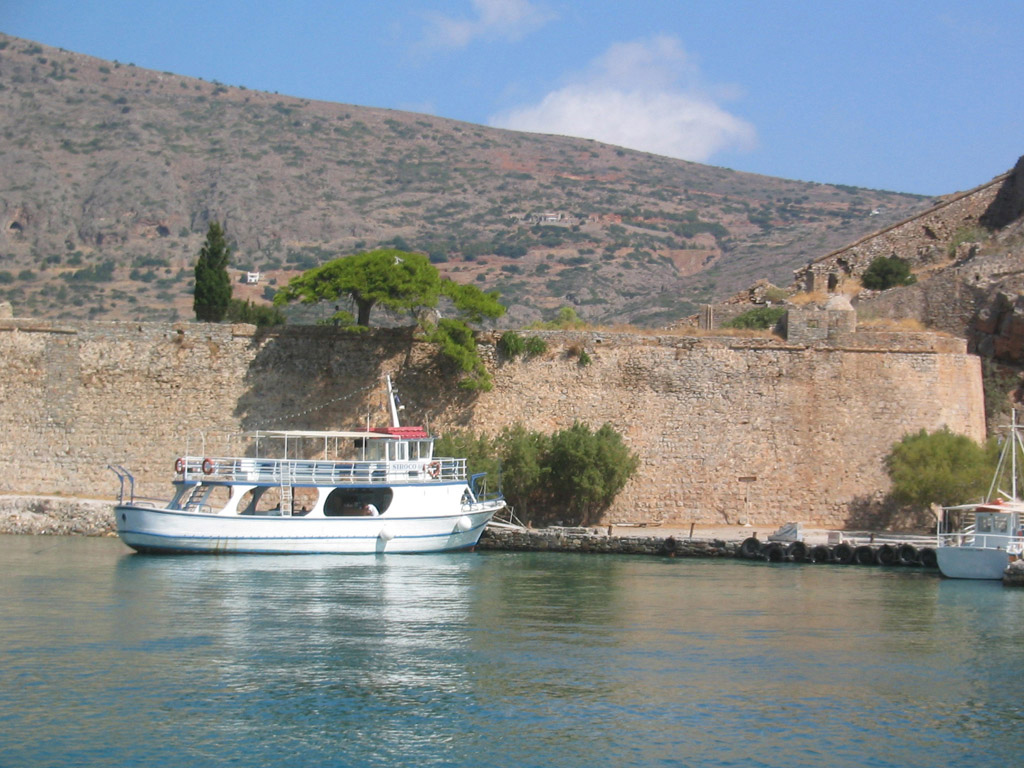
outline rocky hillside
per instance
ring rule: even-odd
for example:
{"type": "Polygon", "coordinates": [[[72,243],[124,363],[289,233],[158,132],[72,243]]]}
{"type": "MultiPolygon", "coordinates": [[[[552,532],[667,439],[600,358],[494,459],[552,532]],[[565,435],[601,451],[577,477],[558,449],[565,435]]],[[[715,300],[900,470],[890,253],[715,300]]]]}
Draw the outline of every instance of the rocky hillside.
{"type": "Polygon", "coordinates": [[[449,277],[502,291],[510,307],[509,325],[543,318],[568,304],[590,322],[662,324],[763,278],[786,285],[794,269],[859,237],[929,207],[934,201],[917,196],[757,176],[603,145],[592,141],[510,132],[424,115],[290,98],[104,61],[0,34],[0,299],[12,302],[16,314],[53,318],[191,319],[191,267],[211,219],[221,221],[236,245],[235,268],[263,272],[260,285],[236,287],[236,295],[265,301],[290,276],[330,258],[383,244],[424,251],[449,277]]]}
{"type": "Polygon", "coordinates": [[[846,292],[854,297],[860,319],[912,320],[941,331],[967,338],[973,351],[1005,364],[1024,365],[1024,156],[1011,171],[971,191],[954,196],[931,209],[823,257],[797,273],[797,290],[846,292]],[[877,256],[898,256],[911,264],[916,283],[879,292],[862,290],[858,278],[877,256]]]}
{"type": "Polygon", "coordinates": [[[816,260],[796,272],[795,281],[784,290],[763,280],[679,324],[717,325],[754,307],[787,296],[791,306],[803,306],[812,301],[823,305],[835,292],[850,296],[861,325],[879,323],[907,328],[920,326],[967,339],[969,350],[983,357],[990,426],[1002,424],[1011,399],[1024,400],[1024,252],[1024,156],[1010,171],[972,190],[948,197],[929,209],[851,243],[816,260]],[[878,292],[862,288],[860,277],[875,258],[897,256],[910,264],[915,283],[878,292]]]}

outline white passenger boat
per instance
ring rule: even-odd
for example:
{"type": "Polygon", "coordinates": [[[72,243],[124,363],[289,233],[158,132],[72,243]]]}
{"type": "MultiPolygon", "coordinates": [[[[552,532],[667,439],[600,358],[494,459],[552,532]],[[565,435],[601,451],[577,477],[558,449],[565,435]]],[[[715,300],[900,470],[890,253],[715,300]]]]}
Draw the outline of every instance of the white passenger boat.
{"type": "Polygon", "coordinates": [[[1018,497],[1018,472],[1024,469],[1018,462],[1018,456],[1024,456],[1024,445],[1014,409],[1012,422],[1008,436],[1004,443],[991,487],[984,502],[944,508],[942,517],[939,522],[936,555],[939,570],[945,577],[967,579],[1001,579],[1008,565],[1024,555],[1024,502],[1018,497]],[[999,488],[1009,479],[1009,491],[999,488]]]}
{"type": "Polygon", "coordinates": [[[491,517],[506,506],[500,494],[485,498],[477,488],[481,476],[467,477],[466,459],[433,456],[434,439],[421,427],[399,427],[398,410],[389,379],[388,388],[393,425],[369,431],[263,431],[252,433],[252,449],[243,456],[182,456],[175,461],[174,497],[169,502],[154,503],[136,497],[133,476],[121,467],[111,467],[122,481],[115,512],[118,534],[127,545],[140,552],[217,553],[415,553],[473,548],[491,517]],[[313,444],[318,455],[310,457],[313,444]]]}

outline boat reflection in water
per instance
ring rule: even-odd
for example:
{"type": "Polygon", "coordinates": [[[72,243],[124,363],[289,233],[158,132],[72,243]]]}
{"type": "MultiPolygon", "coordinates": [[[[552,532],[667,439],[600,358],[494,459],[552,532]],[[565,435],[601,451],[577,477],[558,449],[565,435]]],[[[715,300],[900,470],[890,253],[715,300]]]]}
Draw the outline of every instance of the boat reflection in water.
{"type": "Polygon", "coordinates": [[[988,581],[940,579],[919,570],[767,567],[738,560],[699,560],[544,553],[443,553],[401,558],[333,555],[137,557],[114,539],[3,537],[0,638],[0,766],[234,765],[391,767],[397,765],[590,767],[597,765],[803,766],[934,765],[937,755],[958,764],[1011,765],[1017,758],[1020,700],[1005,671],[1024,665],[1022,593],[988,581]]]}
{"type": "Polygon", "coordinates": [[[167,665],[188,664],[195,680],[218,679],[219,690],[204,692],[188,705],[201,711],[207,706],[217,709],[217,717],[204,724],[221,741],[267,743],[268,720],[279,733],[272,741],[299,739],[314,753],[317,742],[337,747],[337,728],[346,733],[358,753],[371,749],[404,753],[433,738],[408,715],[429,701],[433,710],[446,698],[471,695],[466,649],[475,555],[435,554],[406,558],[325,555],[155,558],[123,557],[117,565],[119,589],[149,592],[145,605],[154,613],[150,620],[138,615],[138,604],[118,629],[123,643],[152,652],[154,642],[167,645],[167,665]],[[182,643],[151,637],[151,627],[167,626],[161,614],[170,600],[179,619],[173,630],[182,643]],[[381,712],[403,712],[407,715],[389,725],[378,720],[381,712]],[[252,696],[261,710],[258,717],[244,707],[245,696],[252,696]],[[227,711],[215,702],[227,697],[244,703],[227,711]],[[319,719],[330,712],[331,724],[319,719]]]}

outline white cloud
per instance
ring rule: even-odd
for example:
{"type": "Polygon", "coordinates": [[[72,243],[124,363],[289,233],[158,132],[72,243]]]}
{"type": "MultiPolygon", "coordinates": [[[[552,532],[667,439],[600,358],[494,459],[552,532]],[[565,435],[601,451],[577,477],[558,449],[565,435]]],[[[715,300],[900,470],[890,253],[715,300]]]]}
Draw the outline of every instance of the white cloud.
{"type": "Polygon", "coordinates": [[[454,18],[434,13],[427,17],[430,26],[427,42],[433,46],[451,48],[461,48],[478,38],[492,39],[497,38],[516,40],[528,32],[543,25],[553,18],[552,14],[528,0],[470,0],[475,14],[470,18],[454,18]]]}
{"type": "Polygon", "coordinates": [[[547,94],[536,104],[522,106],[492,117],[490,123],[495,126],[518,130],[584,137],[616,145],[694,161],[706,161],[717,152],[727,148],[752,149],[756,142],[756,131],[752,125],[728,112],[717,103],[724,91],[718,90],[718,99],[702,87],[698,70],[675,37],[662,37],[613,45],[582,74],[572,79],[564,86],[547,94]]]}

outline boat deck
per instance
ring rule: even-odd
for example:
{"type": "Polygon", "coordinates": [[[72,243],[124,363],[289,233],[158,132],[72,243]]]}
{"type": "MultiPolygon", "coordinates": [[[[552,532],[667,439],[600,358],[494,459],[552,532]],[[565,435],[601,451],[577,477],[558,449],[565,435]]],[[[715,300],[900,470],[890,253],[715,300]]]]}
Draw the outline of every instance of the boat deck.
{"type": "Polygon", "coordinates": [[[441,458],[424,461],[301,460],[262,458],[216,457],[182,457],[175,466],[185,483],[209,483],[308,486],[323,486],[357,484],[376,484],[465,482],[467,474],[465,458],[441,458]]]}

